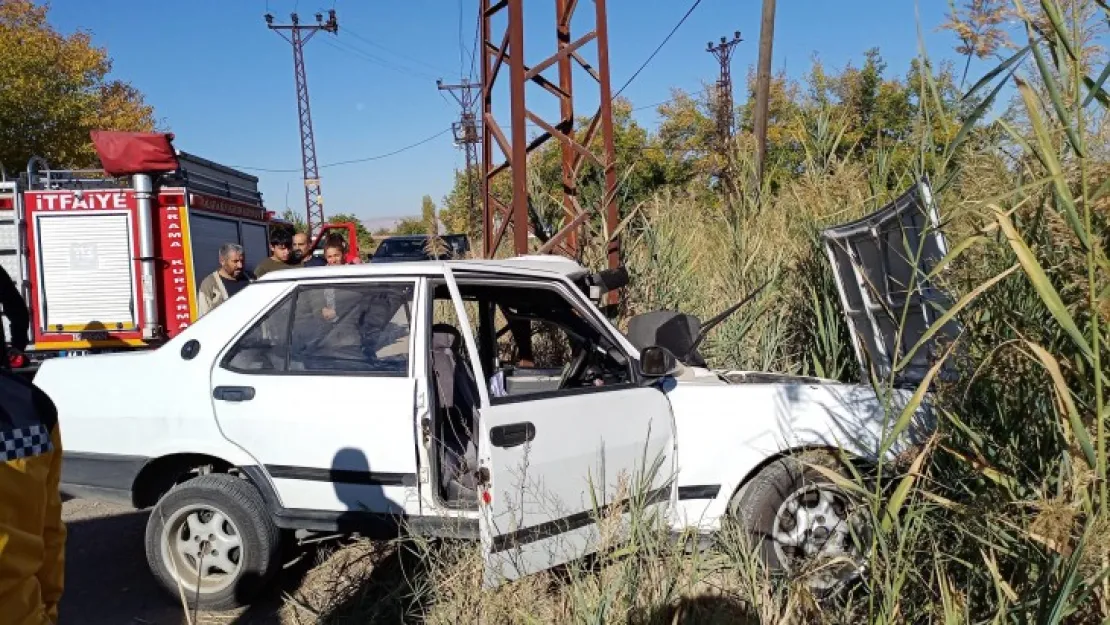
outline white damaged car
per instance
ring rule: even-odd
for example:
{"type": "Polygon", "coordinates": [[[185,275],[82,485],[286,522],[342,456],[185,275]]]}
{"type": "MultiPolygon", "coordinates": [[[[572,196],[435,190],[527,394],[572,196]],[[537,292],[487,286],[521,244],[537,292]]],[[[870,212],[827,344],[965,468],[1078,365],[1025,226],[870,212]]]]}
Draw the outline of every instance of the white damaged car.
{"type": "MultiPolygon", "coordinates": [[[[65,444],[63,490],[74,496],[108,499],[151,510],[145,549],[153,573],[175,598],[183,594],[207,609],[229,608],[249,601],[279,567],[279,531],[342,532],[408,531],[481,540],[490,585],[565,563],[597,550],[597,519],[625,511],[629,497],[659,512],[674,530],[712,534],[731,518],[747,529],[769,565],[786,571],[812,557],[854,555],[850,498],[835,483],[796,460],[801,451],[843,451],[863,464],[876,460],[891,407],[872,387],[771,373],[711,371],[696,352],[704,332],[695,318],[669,311],[632,318],[627,336],[616,329],[595,304],[606,279],[558,257],[525,257],[497,261],[422,262],[294,269],[265,275],[158,349],[44,362],[35,381],[57,404],[65,444]]],[[[902,241],[925,244],[934,260],[944,250],[925,183],[866,220],[825,233],[861,361],[889,377],[895,337],[883,310],[900,310],[909,298],[913,328],[902,343],[911,346],[937,315],[929,288],[898,289],[929,266],[899,260],[902,241]]],[[[896,415],[929,365],[923,356],[898,373],[891,403],[896,415]]],[[[922,441],[932,424],[924,406],[906,431],[886,452],[894,457],[922,441]]],[[[813,583],[824,588],[856,573],[850,567],[813,583]]]]}

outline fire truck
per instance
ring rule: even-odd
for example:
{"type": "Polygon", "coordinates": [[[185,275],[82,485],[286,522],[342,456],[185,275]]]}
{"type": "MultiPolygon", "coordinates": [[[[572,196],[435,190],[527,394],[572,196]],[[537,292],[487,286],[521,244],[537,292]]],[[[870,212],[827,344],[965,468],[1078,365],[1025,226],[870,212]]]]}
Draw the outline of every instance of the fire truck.
{"type": "MultiPolygon", "coordinates": [[[[197,288],[205,276],[218,268],[218,247],[228,242],[243,246],[246,267],[251,268],[268,255],[269,229],[290,226],[265,209],[256,177],[176,149],[176,170],[152,175],[113,176],[102,170],[55,170],[36,157],[16,179],[0,176],[0,263],[18,285],[32,313],[30,344],[25,361],[11,363],[32,372],[44,358],[157,347],[197,320],[197,288]]],[[[313,247],[322,249],[324,234],[337,229],[348,232],[349,254],[359,255],[353,224],[328,224],[321,231],[313,247]]],[[[11,335],[5,316],[5,333],[11,335]]]]}

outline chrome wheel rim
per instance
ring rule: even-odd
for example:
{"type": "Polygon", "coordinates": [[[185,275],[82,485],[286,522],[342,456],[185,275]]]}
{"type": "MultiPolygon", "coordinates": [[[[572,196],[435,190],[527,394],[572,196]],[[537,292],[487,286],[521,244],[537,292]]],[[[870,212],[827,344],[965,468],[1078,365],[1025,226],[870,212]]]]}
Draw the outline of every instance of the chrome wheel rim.
{"type": "Polygon", "coordinates": [[[811,484],[794,491],[781,504],[775,514],[771,537],[776,556],[788,574],[807,572],[807,584],[814,590],[825,591],[834,589],[858,577],[863,570],[863,557],[856,541],[864,535],[865,526],[860,520],[858,512],[854,512],[851,500],[840,490],[825,484],[811,484]]]}
{"type": "Polygon", "coordinates": [[[165,520],[160,541],[163,560],[171,576],[186,592],[206,594],[220,592],[233,584],[241,572],[244,563],[243,542],[241,533],[229,516],[214,507],[199,504],[182,507],[165,520]]]}

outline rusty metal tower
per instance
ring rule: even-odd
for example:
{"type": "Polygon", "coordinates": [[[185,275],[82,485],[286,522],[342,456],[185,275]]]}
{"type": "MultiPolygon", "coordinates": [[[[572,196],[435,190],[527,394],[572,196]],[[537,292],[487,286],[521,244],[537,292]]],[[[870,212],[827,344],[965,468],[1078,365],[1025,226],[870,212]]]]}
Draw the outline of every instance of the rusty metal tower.
{"type": "Polygon", "coordinates": [[[719,43],[715,46],[711,41],[707,45],[707,52],[711,53],[718,61],[720,66],[720,74],[716,85],[715,104],[715,111],[718,147],[722,155],[726,154],[734,133],[735,125],[735,119],[731,70],[731,62],[734,48],[742,41],[740,32],[735,30],[733,39],[729,40],[725,37],[721,37],[719,43]]]}
{"type": "Polygon", "coordinates": [[[311,117],[310,104],[303,54],[303,46],[318,32],[322,31],[334,34],[338,34],[338,24],[335,10],[329,10],[326,23],[320,13],[315,13],[316,23],[309,25],[300,24],[298,14],[292,12],[290,24],[274,24],[273,17],[269,12],[264,16],[267,26],[292,45],[293,52],[301,145],[307,219],[307,225],[311,236],[315,236],[318,230],[324,223],[324,214],[322,194],[318,169],[314,136],[311,117]],[[289,31],[288,36],[282,31],[289,31]]]}
{"type": "MultiPolygon", "coordinates": [[[[564,226],[539,248],[540,253],[555,251],[574,257],[579,257],[579,233],[594,209],[602,212],[608,233],[613,233],[619,221],[616,193],[617,188],[608,48],[606,0],[594,0],[594,29],[572,39],[571,26],[579,0],[553,0],[555,12],[554,33],[556,53],[528,64],[524,54],[524,0],[481,0],[482,86],[483,239],[485,256],[493,257],[508,228],[512,224],[514,253],[524,254],[529,252],[528,154],[554,137],[561,146],[564,226]],[[577,64],[597,84],[599,107],[584,129],[575,129],[575,98],[572,71],[577,64]],[[603,192],[599,207],[584,207],[579,203],[578,190],[581,168],[587,161],[603,171],[603,192]],[[532,83],[556,98],[559,104],[559,119],[553,124],[536,113],[526,97],[527,83],[532,83]],[[507,171],[511,179],[512,197],[507,204],[493,195],[494,178],[507,171]],[[493,91],[500,78],[508,81],[510,99],[508,110],[494,110],[493,91]],[[525,130],[529,122],[543,131],[530,142],[525,130]],[[499,37],[494,31],[494,20],[504,17],[506,25],[499,37]],[[543,73],[557,65],[557,81],[548,80],[543,73]],[[596,62],[589,62],[584,55],[589,46],[595,50],[596,62]],[[501,151],[495,162],[494,147],[501,151]],[[500,77],[506,69],[508,77],[500,77]]],[[[619,266],[619,241],[612,236],[607,249],[608,265],[613,268],[619,266]]],[[[611,303],[615,303],[616,292],[609,293],[611,303]]]]}
{"type": "Polygon", "coordinates": [[[437,80],[437,89],[449,92],[461,108],[460,120],[452,124],[455,144],[463,148],[465,155],[465,173],[467,185],[467,207],[466,220],[469,234],[477,233],[479,228],[477,213],[479,186],[475,183],[478,164],[477,146],[481,143],[482,137],[476,115],[477,96],[481,91],[481,85],[464,77],[459,84],[445,85],[442,80],[437,80]]]}

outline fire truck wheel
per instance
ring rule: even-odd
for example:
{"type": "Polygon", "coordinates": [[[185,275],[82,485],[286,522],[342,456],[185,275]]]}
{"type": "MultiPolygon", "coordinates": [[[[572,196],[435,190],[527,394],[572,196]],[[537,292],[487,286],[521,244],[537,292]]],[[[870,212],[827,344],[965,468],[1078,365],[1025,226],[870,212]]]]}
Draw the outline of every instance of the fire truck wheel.
{"type": "Polygon", "coordinates": [[[227,610],[246,605],[280,567],[279,550],[280,538],[259,492],[246,481],[227,474],[210,474],[194,478],[175,487],[165,494],[153,509],[147,525],[145,544],[148,563],[156,578],[177,602],[185,601],[189,607],[205,610],[227,610]]]}

